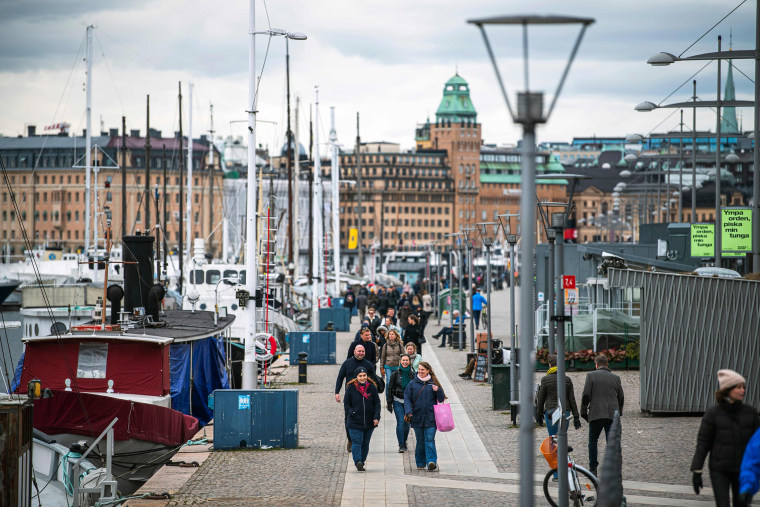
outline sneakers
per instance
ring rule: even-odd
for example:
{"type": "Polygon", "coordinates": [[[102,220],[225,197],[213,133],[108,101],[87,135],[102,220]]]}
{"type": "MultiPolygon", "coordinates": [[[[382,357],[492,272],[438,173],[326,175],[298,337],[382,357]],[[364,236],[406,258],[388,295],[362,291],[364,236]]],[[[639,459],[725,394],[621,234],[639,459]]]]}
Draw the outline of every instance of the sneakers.
{"type": "Polygon", "coordinates": [[[426,467],[424,466],[420,467],[417,467],[418,470],[426,470],[426,467]]]}
{"type": "Polygon", "coordinates": [[[356,462],[355,465],[358,471],[362,472],[365,471],[364,464],[363,462],[359,461],[360,462],[356,462]]]}
{"type": "Polygon", "coordinates": [[[446,345],[439,345],[438,348],[446,348],[446,345]]]}
{"type": "Polygon", "coordinates": [[[351,452],[352,448],[352,443],[350,439],[348,439],[347,442],[347,452],[351,452]]]}
{"type": "Polygon", "coordinates": [[[429,462],[427,468],[428,471],[432,471],[436,470],[437,467],[435,463],[433,462],[429,462]]]}
{"type": "Polygon", "coordinates": [[[460,376],[459,377],[466,380],[470,380],[471,378],[471,376],[467,374],[463,373],[458,375],[460,376]]]}

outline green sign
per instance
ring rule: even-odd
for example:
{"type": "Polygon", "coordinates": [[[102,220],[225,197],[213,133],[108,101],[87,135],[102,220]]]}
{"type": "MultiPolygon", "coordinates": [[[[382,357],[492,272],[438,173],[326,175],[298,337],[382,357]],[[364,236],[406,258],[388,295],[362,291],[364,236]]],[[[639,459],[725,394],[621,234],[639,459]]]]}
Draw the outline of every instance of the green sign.
{"type": "Polygon", "coordinates": [[[732,252],[752,252],[752,212],[751,208],[744,208],[730,207],[721,209],[721,246],[723,251],[732,252]]]}
{"type": "Polygon", "coordinates": [[[714,224],[692,224],[691,225],[691,257],[714,257],[715,252],[714,233],[714,224]]]}

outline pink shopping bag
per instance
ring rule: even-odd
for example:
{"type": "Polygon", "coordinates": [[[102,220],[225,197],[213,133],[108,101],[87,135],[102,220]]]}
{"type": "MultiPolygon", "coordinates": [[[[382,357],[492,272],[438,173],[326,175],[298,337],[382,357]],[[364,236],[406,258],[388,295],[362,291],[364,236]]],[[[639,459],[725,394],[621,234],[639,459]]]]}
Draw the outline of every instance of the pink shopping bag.
{"type": "Polygon", "coordinates": [[[434,413],[436,422],[437,430],[441,432],[447,432],[453,430],[455,426],[453,416],[450,405],[444,402],[434,405],[434,413]]]}

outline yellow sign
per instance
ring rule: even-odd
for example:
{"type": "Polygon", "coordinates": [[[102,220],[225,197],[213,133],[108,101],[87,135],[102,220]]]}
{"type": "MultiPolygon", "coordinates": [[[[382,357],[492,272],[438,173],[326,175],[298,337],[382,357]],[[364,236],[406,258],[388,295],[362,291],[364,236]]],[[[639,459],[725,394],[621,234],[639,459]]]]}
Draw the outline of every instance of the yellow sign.
{"type": "Polygon", "coordinates": [[[349,231],[348,249],[356,249],[358,245],[358,229],[356,228],[350,228],[349,231]]]}

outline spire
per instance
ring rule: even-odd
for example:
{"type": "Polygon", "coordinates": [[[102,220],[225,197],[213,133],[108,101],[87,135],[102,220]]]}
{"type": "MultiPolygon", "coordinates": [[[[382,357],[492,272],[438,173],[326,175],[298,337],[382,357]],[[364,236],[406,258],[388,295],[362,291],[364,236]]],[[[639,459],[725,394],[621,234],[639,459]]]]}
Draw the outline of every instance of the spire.
{"type": "MultiPolygon", "coordinates": [[[[721,132],[728,133],[739,133],[735,107],[724,107],[722,113],[721,128],[721,132]]],[[[732,60],[728,60],[728,70],[724,94],[724,101],[731,101],[735,100],[735,90],[733,76],[733,67],[732,60]]]]}

